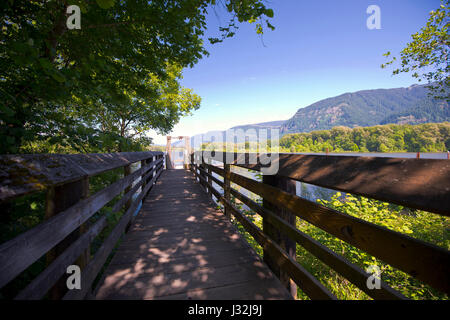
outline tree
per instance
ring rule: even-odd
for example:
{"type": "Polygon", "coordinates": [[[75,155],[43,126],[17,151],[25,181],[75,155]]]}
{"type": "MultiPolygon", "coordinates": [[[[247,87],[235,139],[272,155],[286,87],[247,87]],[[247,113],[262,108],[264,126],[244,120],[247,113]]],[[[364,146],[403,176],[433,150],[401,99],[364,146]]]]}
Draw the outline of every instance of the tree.
{"type": "MultiPolygon", "coordinates": [[[[65,118],[62,112],[76,102],[76,108],[82,109],[100,105],[107,107],[122,105],[133,96],[132,101],[150,106],[154,105],[159,90],[153,86],[155,76],[162,82],[169,78],[167,65],[175,65],[182,68],[192,66],[209,53],[204,49],[203,37],[206,27],[206,15],[208,7],[216,5],[216,0],[154,0],[150,1],[128,0],[64,0],[42,1],[18,0],[14,1],[2,1],[0,5],[0,17],[2,24],[0,47],[0,64],[2,72],[0,78],[0,135],[5,138],[0,143],[0,153],[15,153],[23,143],[47,134],[49,118],[58,127],[64,126],[65,118]],[[70,30],[66,27],[67,7],[73,4],[81,7],[81,29],[70,30]]],[[[228,26],[220,29],[221,37],[211,38],[210,42],[219,42],[234,35],[235,21],[254,21],[273,16],[273,11],[265,7],[260,0],[225,0],[225,6],[232,18],[228,26]]],[[[152,126],[165,131],[175,122],[169,119],[166,121],[153,121],[152,126]]],[[[182,108],[182,104],[171,105],[182,108]]],[[[188,105],[192,107],[196,106],[195,102],[188,105]]],[[[272,26],[266,20],[268,28],[272,26]]]]}
{"type": "MultiPolygon", "coordinates": [[[[403,72],[412,72],[412,76],[420,81],[424,80],[428,81],[431,94],[436,98],[450,101],[450,76],[449,55],[450,37],[449,33],[450,19],[450,0],[441,0],[440,8],[430,12],[430,16],[426,25],[418,32],[412,35],[412,41],[400,52],[401,64],[399,68],[393,70],[394,75],[403,72]]],[[[392,60],[381,66],[383,68],[394,63],[397,60],[395,56],[392,60]]],[[[388,57],[392,54],[388,52],[384,55],[388,57]]]]}
{"type": "Polygon", "coordinates": [[[152,128],[162,134],[167,134],[174,125],[179,121],[180,117],[188,115],[191,111],[200,107],[200,97],[192,92],[192,90],[181,87],[179,83],[181,76],[182,67],[175,65],[168,65],[165,71],[167,74],[166,80],[162,80],[154,75],[151,76],[149,86],[153,91],[154,97],[151,101],[151,105],[147,101],[140,98],[133,92],[126,93],[119,99],[119,92],[113,101],[104,101],[88,109],[82,109],[80,113],[75,110],[80,118],[86,119],[90,127],[99,127],[102,133],[112,133],[120,138],[121,143],[117,143],[117,150],[109,150],[112,151],[129,151],[124,144],[129,143],[129,141],[138,139],[142,145],[150,145],[151,140],[146,137],[145,132],[152,128]]]}

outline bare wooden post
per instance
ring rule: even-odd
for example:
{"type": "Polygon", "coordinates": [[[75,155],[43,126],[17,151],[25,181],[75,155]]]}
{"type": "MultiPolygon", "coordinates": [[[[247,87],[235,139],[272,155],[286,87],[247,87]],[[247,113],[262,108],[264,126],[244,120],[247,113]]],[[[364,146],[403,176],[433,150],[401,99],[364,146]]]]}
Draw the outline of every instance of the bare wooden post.
{"type": "MultiPolygon", "coordinates": [[[[204,164],[205,162],[205,160],[203,156],[203,153],[201,153],[201,159],[200,166],[198,166],[204,170],[206,170],[206,168],[204,164]]],[[[207,190],[207,186],[205,182],[201,180],[200,181],[201,184],[204,188],[206,192],[207,190]]],[[[201,171],[200,170],[199,175],[204,179],[206,179],[206,175],[201,171]]]]}
{"type": "MultiPolygon", "coordinates": [[[[146,160],[146,162],[147,164],[158,160],[163,156],[152,156],[152,157],[146,160]]],[[[157,174],[156,171],[155,171],[152,176],[147,178],[146,184],[149,183],[152,178],[157,174]]],[[[155,164],[153,164],[150,170],[152,170],[155,166],[155,164]]]]}
{"type": "MultiPolygon", "coordinates": [[[[142,178],[141,192],[143,192],[143,190],[144,190],[147,183],[147,182],[144,178],[145,176],[145,172],[143,175],[142,173],[141,180],[142,178]]],[[[148,159],[144,160],[141,160],[141,168],[146,166],[148,163],[148,159]]],[[[145,197],[146,196],[144,196],[143,201],[145,197]]]]}
{"type": "MultiPolygon", "coordinates": [[[[230,165],[225,163],[226,160],[224,158],[224,196],[227,201],[229,201],[231,200],[230,193],[230,187],[231,189],[230,182],[230,175],[229,175],[231,171],[230,165]]],[[[225,216],[229,218],[231,218],[231,214],[226,205],[225,208],[225,216]]]]}
{"type": "Polygon", "coordinates": [[[191,153],[190,156],[190,161],[189,168],[192,172],[194,169],[195,161],[195,157],[194,153],[191,153]]]}
{"type": "Polygon", "coordinates": [[[166,170],[173,169],[172,159],[171,152],[172,154],[171,141],[171,137],[169,136],[167,136],[166,153],[166,170]]]}
{"type": "MultiPolygon", "coordinates": [[[[76,263],[77,264],[79,265],[81,270],[85,269],[84,268],[88,263],[90,259],[90,245],[89,245],[84,252],[78,259],[76,263]]],[[[82,190],[81,199],[85,199],[89,197],[89,177],[85,177],[87,178],[82,179],[82,190]]],[[[87,231],[88,227],[87,223],[83,223],[80,227],[80,231],[79,233],[80,235],[87,231]]]]}
{"type": "Polygon", "coordinates": [[[190,151],[190,137],[188,136],[186,136],[184,137],[185,141],[185,158],[184,168],[185,170],[189,170],[190,151]]]}
{"type": "MultiPolygon", "coordinates": [[[[86,177],[79,180],[59,186],[49,188],[47,192],[46,199],[45,220],[49,219],[59,213],[70,207],[82,199],[88,196],[89,192],[89,179],[86,177]]],[[[46,254],[46,260],[48,266],[67,248],[80,236],[80,234],[85,227],[80,226],[46,254]]],[[[61,299],[68,290],[66,285],[67,275],[63,275],[48,292],[49,299],[56,300],[61,299]]],[[[78,258],[76,262],[81,269],[86,265],[87,261],[88,249],[83,255],[78,258]]]]}
{"type": "MultiPolygon", "coordinates": [[[[213,181],[212,180],[210,177],[211,176],[207,176],[207,180],[210,185],[212,186],[213,181]]],[[[210,198],[212,198],[212,191],[210,187],[208,187],[208,193],[210,198]]],[[[209,175],[213,175],[212,174],[212,171],[210,167],[208,167],[207,171],[209,175]]],[[[208,159],[207,163],[208,163],[210,166],[212,162],[211,159],[208,159]]]]}
{"type": "MultiPolygon", "coordinates": [[[[296,242],[292,240],[286,235],[282,233],[276,228],[263,219],[263,232],[266,234],[278,244],[296,261],[296,242]]],[[[289,275],[282,271],[277,264],[265,250],[263,254],[263,259],[269,267],[293,296],[295,298],[297,295],[297,287],[294,281],[290,279],[289,275]]],[[[296,184],[294,180],[274,175],[271,176],[267,175],[263,175],[263,183],[276,187],[289,193],[296,194],[296,184]]],[[[263,207],[267,208],[289,223],[294,226],[296,225],[296,216],[285,209],[276,207],[264,199],[263,200],[263,207]]]]}
{"type": "MultiPolygon", "coordinates": [[[[125,212],[131,207],[133,200],[132,196],[125,204],[124,207],[125,212]]],[[[129,165],[124,166],[124,176],[131,174],[131,164],[129,165]]],[[[128,193],[131,189],[132,187],[130,183],[130,186],[126,187],[124,191],[124,194],[128,193]]],[[[125,230],[127,232],[130,226],[132,218],[130,221],[127,226],[125,230]]]]}

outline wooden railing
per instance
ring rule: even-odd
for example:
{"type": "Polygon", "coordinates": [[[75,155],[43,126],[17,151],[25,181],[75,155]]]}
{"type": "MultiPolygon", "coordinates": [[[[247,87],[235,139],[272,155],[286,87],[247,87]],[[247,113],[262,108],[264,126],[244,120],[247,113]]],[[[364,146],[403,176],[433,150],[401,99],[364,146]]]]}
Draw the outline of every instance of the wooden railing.
{"type": "Polygon", "coordinates": [[[450,215],[450,160],[404,159],[342,156],[280,154],[276,161],[279,168],[276,175],[263,175],[262,183],[230,171],[231,165],[258,171],[263,167],[259,164],[250,164],[250,155],[259,163],[259,156],[254,154],[230,154],[216,152],[208,153],[196,152],[191,155],[191,169],[210,195],[214,195],[223,205],[227,216],[233,215],[263,248],[264,260],[291,293],[296,296],[296,283],[311,299],[337,299],[328,289],[297,262],[295,254],[296,243],[301,246],[374,299],[407,299],[402,294],[381,281],[379,289],[371,289],[366,285],[369,274],[297,228],[295,222],[298,217],[402,271],[446,294],[450,294],[450,254],[447,250],[343,213],[297,196],[295,192],[295,180],[319,186],[448,216],[450,215]],[[263,218],[262,230],[232,203],[231,195],[240,201],[263,218]],[[263,205],[259,204],[230,186],[230,181],[263,198],[263,205]],[[223,194],[213,186],[213,182],[223,189],[223,194]],[[215,161],[223,165],[212,165],[215,161]],[[223,178],[218,179],[213,173],[223,178]]]}
{"type": "Polygon", "coordinates": [[[81,299],[90,294],[92,285],[114,247],[131,222],[141,202],[163,170],[163,152],[130,152],[128,153],[57,155],[48,154],[38,155],[12,155],[0,156],[0,201],[4,204],[18,197],[41,191],[46,191],[45,220],[31,229],[0,245],[0,289],[8,284],[40,258],[47,254],[48,266],[18,294],[16,299],[40,299],[44,297],[55,299],[81,299]],[[89,250],[91,242],[107,225],[107,217],[103,214],[95,222],[88,225],[88,221],[93,215],[118,196],[122,197],[112,205],[111,214],[125,211],[92,258],[89,250]],[[89,197],[89,178],[111,170],[123,168],[123,177],[89,197]],[[81,267],[81,290],[67,290],[65,280],[67,267],[75,263],[81,267]],[[140,168],[132,172],[133,163],[140,163],[140,168]]]}

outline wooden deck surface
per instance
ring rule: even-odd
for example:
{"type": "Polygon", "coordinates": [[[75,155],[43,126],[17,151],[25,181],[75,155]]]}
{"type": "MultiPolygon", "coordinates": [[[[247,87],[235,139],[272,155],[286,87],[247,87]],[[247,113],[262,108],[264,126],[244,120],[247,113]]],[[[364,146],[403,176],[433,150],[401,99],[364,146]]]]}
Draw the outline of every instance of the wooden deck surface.
{"type": "Polygon", "coordinates": [[[228,219],[218,210],[198,183],[191,172],[184,170],[165,170],[145,201],[140,212],[106,270],[96,293],[95,299],[216,299],[220,300],[261,299],[293,299],[287,291],[240,235],[228,219]]]}

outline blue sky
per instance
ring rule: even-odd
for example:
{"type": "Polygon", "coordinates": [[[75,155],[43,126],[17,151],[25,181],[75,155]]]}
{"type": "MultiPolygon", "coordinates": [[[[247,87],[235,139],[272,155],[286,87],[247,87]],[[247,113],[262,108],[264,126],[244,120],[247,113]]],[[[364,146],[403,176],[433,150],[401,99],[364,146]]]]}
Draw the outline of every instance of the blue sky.
{"type": "MultiPolygon", "coordinates": [[[[417,82],[408,74],[392,76],[392,68],[381,69],[380,65],[388,60],[382,55],[388,51],[398,57],[399,53],[411,39],[412,34],[419,31],[426,23],[430,11],[439,7],[440,0],[321,0],[272,0],[265,3],[274,10],[274,17],[270,22],[276,27],[275,31],[266,30],[262,38],[255,33],[255,24],[240,24],[237,34],[222,43],[211,45],[206,41],[210,56],[204,58],[192,68],[184,70],[181,84],[202,97],[201,107],[190,116],[182,118],[170,135],[193,135],[213,130],[224,130],[236,125],[288,119],[301,107],[305,107],[319,100],[349,92],[368,89],[407,87],[417,82]],[[381,29],[369,30],[365,24],[369,15],[365,12],[369,5],[378,5],[381,11],[381,29]]],[[[207,18],[208,28],[205,38],[219,35],[218,26],[225,26],[228,18],[225,12],[217,8],[215,13],[211,10],[207,18]]],[[[158,136],[153,132],[149,132],[157,144],[165,144],[165,136],[158,136]]]]}

